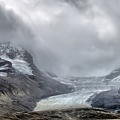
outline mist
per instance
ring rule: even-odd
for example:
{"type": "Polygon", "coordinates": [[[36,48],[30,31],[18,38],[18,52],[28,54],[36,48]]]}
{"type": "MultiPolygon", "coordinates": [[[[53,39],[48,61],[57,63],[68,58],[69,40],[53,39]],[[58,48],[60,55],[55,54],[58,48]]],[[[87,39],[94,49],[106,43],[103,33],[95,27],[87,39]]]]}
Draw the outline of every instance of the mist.
{"type": "Polygon", "coordinates": [[[27,50],[33,55],[35,63],[41,71],[42,70],[52,72],[58,75],[79,76],[100,76],[108,74],[109,72],[117,67],[120,67],[120,58],[119,54],[120,48],[120,22],[119,24],[120,15],[119,11],[120,7],[120,0],[99,0],[101,1],[95,0],[19,0],[21,1],[13,0],[0,0],[0,41],[3,42],[10,41],[14,44],[20,45],[27,50]]]}

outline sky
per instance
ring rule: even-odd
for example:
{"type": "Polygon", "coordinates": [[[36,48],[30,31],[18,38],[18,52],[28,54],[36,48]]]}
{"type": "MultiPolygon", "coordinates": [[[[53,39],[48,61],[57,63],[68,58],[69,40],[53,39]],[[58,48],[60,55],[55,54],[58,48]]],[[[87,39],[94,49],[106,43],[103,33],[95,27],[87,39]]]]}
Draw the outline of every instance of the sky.
{"type": "Polygon", "coordinates": [[[120,21],[119,23],[120,15],[120,0],[0,0],[0,41],[3,42],[10,41],[14,44],[20,45],[30,52],[34,56],[34,61],[38,68],[41,70],[52,72],[58,75],[79,76],[102,76],[107,74],[114,69],[120,67],[120,57],[119,53],[120,49],[120,21]]]}

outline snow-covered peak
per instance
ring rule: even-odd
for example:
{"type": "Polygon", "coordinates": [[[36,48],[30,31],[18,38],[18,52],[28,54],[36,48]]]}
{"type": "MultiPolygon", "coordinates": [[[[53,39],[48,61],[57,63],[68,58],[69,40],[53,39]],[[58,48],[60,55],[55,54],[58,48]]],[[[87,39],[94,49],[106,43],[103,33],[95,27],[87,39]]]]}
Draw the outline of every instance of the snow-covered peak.
{"type": "Polygon", "coordinates": [[[11,71],[8,71],[12,69],[12,70],[12,74],[14,70],[15,73],[19,73],[17,72],[24,74],[33,75],[32,72],[32,68],[30,67],[30,63],[28,63],[28,61],[29,57],[28,59],[29,53],[27,51],[22,48],[17,46],[17,47],[12,45],[8,42],[9,43],[0,43],[0,76],[5,76],[9,73],[8,72],[10,73],[11,71]]]}
{"type": "Polygon", "coordinates": [[[21,59],[21,60],[17,58],[13,59],[11,59],[8,57],[4,55],[2,56],[0,56],[2,59],[8,61],[12,63],[12,67],[17,71],[24,74],[32,75],[32,70],[30,66],[28,65],[30,64],[25,61],[21,59]]]}
{"type": "Polygon", "coordinates": [[[10,42],[5,42],[7,43],[0,43],[0,55],[5,55],[10,58],[13,59],[25,59],[26,50],[25,50],[22,48],[21,47],[12,45],[10,42]]]}
{"type": "Polygon", "coordinates": [[[118,69],[113,70],[111,73],[106,76],[106,80],[115,80],[119,78],[120,78],[120,68],[116,68],[118,69]]]}

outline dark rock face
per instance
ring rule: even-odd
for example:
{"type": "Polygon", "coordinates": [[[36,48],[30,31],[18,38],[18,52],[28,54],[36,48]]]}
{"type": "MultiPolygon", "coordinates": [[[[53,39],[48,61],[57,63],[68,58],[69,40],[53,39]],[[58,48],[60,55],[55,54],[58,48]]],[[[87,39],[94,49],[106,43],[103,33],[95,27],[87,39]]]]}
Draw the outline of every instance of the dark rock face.
{"type": "Polygon", "coordinates": [[[109,85],[111,89],[112,90],[105,91],[95,95],[91,96],[88,100],[88,102],[91,102],[91,104],[93,107],[104,108],[108,109],[115,110],[119,111],[120,109],[120,68],[113,70],[111,73],[106,76],[105,75],[104,82],[108,83],[105,85],[109,85]]]}
{"type": "Polygon", "coordinates": [[[52,79],[52,77],[46,76],[46,74],[40,71],[36,66],[34,65],[32,56],[26,50],[22,49],[19,50],[11,46],[10,44],[3,44],[4,45],[0,44],[0,55],[5,55],[9,58],[8,60],[0,59],[0,73],[6,73],[7,75],[6,76],[0,76],[0,114],[10,113],[9,112],[28,112],[28,111],[32,111],[36,105],[36,102],[38,102],[41,99],[52,95],[62,94],[70,92],[73,89],[71,86],[68,86],[60,83],[60,82],[57,81],[56,80],[52,79]],[[21,73],[18,68],[18,70],[14,68],[13,63],[11,62],[12,60],[15,60],[17,58],[17,59],[21,59],[27,63],[30,63],[28,64],[30,68],[32,69],[32,74],[21,73]],[[8,61],[10,59],[11,61],[8,61]]]}
{"type": "Polygon", "coordinates": [[[115,79],[120,76],[120,68],[113,70],[111,73],[106,76],[105,77],[105,82],[109,83],[111,80],[115,79]]]}
{"type": "Polygon", "coordinates": [[[56,111],[49,111],[39,112],[23,113],[19,113],[9,114],[2,116],[0,116],[0,120],[75,120],[86,119],[90,120],[93,119],[91,120],[95,119],[93,120],[100,119],[120,119],[120,114],[113,113],[109,111],[101,109],[86,108],[84,109],[76,109],[56,111]]]}
{"type": "Polygon", "coordinates": [[[120,93],[119,95],[118,90],[108,90],[110,91],[105,91],[100,93],[96,95],[92,98],[90,99],[92,100],[88,99],[93,103],[90,104],[94,107],[103,108],[114,110],[120,110],[120,93]]]}
{"type": "Polygon", "coordinates": [[[12,63],[11,62],[0,58],[0,72],[4,72],[8,74],[8,73],[12,73],[14,71],[15,72],[14,68],[12,67],[12,63]]]}

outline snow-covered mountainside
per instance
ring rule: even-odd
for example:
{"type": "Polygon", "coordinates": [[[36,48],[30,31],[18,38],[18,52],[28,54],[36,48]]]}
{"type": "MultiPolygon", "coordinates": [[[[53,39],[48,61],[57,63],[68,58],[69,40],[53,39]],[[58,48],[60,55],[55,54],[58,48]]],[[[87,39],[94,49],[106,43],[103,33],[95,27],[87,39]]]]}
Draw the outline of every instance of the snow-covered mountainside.
{"type": "Polygon", "coordinates": [[[105,108],[109,109],[116,110],[120,111],[120,68],[114,70],[104,78],[104,82],[105,82],[107,86],[110,86],[110,90],[106,91],[103,91],[98,94],[95,95],[89,99],[91,101],[91,105],[94,107],[105,108]]]}
{"type": "Polygon", "coordinates": [[[53,79],[54,79],[61,82],[61,83],[74,86],[75,90],[76,91],[72,91],[72,93],[68,93],[63,95],[60,95],[49,97],[46,99],[44,99],[38,102],[36,108],[35,107],[34,111],[39,111],[55,109],[61,109],[72,108],[89,107],[91,106],[89,102],[87,102],[90,97],[95,94],[97,94],[103,91],[106,91],[110,89],[110,86],[105,83],[104,80],[106,78],[102,77],[82,77],[84,78],[78,77],[53,77],[53,79]]]}
{"type": "Polygon", "coordinates": [[[119,107],[120,103],[119,100],[120,96],[118,95],[118,91],[120,91],[120,69],[117,69],[113,71],[108,75],[101,77],[82,77],[84,78],[78,77],[54,77],[52,78],[59,81],[62,83],[69,85],[73,85],[75,89],[76,90],[71,93],[50,97],[46,99],[44,99],[38,102],[36,108],[33,110],[38,111],[54,109],[58,109],[79,107],[90,107],[91,104],[93,107],[97,107],[114,108],[119,107]]]}
{"type": "MultiPolygon", "coordinates": [[[[32,70],[29,63],[28,62],[29,60],[28,59],[26,50],[24,50],[24,49],[17,46],[17,49],[14,45],[13,47],[10,43],[2,43],[4,44],[0,44],[0,59],[3,61],[9,62],[12,66],[12,68],[13,69],[15,69],[8,72],[9,73],[13,73],[11,74],[19,72],[25,74],[32,75],[32,70]]],[[[3,70],[9,68],[7,69],[11,69],[10,67],[11,67],[10,65],[8,68],[7,64],[7,62],[5,65],[0,67],[1,71],[3,68],[3,70]]],[[[7,72],[2,72],[4,73],[0,73],[0,75],[5,76],[3,75],[7,76],[6,75],[5,73],[7,72]]]]}
{"type": "Polygon", "coordinates": [[[54,95],[56,95],[71,92],[73,88],[69,85],[67,85],[60,83],[60,82],[53,79],[45,72],[40,71],[34,64],[32,56],[25,50],[19,47],[12,46],[10,43],[4,43],[0,44],[0,114],[3,114],[8,112],[27,111],[32,111],[34,108],[36,104],[36,102],[43,98],[54,95]]]}
{"type": "Polygon", "coordinates": [[[108,81],[114,80],[115,79],[119,79],[120,77],[120,68],[113,70],[110,74],[106,76],[105,80],[108,81]]]}
{"type": "Polygon", "coordinates": [[[0,43],[0,55],[3,56],[1,55],[6,55],[8,58],[13,59],[21,59],[27,61],[28,61],[27,52],[26,50],[18,46],[11,45],[11,43],[9,42],[5,42],[7,43],[0,43]]]}
{"type": "MultiPolygon", "coordinates": [[[[1,114],[8,113],[6,112],[23,111],[31,111],[34,109],[35,111],[53,109],[59,109],[75,107],[85,106],[89,107],[90,104],[88,105],[87,101],[93,102],[92,100],[94,99],[94,102],[100,103],[103,102],[103,104],[105,98],[101,98],[105,96],[107,100],[109,99],[108,103],[115,103],[109,101],[113,100],[112,101],[118,100],[118,96],[116,100],[117,91],[119,90],[112,90],[116,88],[118,89],[120,85],[120,69],[117,69],[113,71],[108,75],[103,77],[82,77],[84,78],[78,77],[60,77],[56,75],[53,73],[40,71],[34,64],[32,56],[24,49],[17,46],[17,47],[14,46],[9,43],[3,43],[5,44],[0,44],[0,104],[0,110],[1,114]],[[110,92],[106,92],[104,91],[110,90],[110,92]],[[100,102],[99,102],[97,98],[98,98],[99,96],[100,102]],[[43,98],[48,98],[46,99],[40,100],[43,98]],[[38,101],[37,106],[36,105],[36,101],[37,103],[38,101]],[[60,95],[63,94],[64,92],[64,95],[60,95]],[[116,93],[113,95],[111,94],[116,93]],[[100,92],[100,96],[99,95],[100,92]]],[[[93,106],[97,106],[96,103],[92,103],[93,106]]]]}
{"type": "Polygon", "coordinates": [[[107,82],[105,83],[111,86],[111,89],[119,89],[120,85],[120,68],[118,68],[116,69],[111,72],[106,76],[105,77],[104,82],[107,82]]]}

